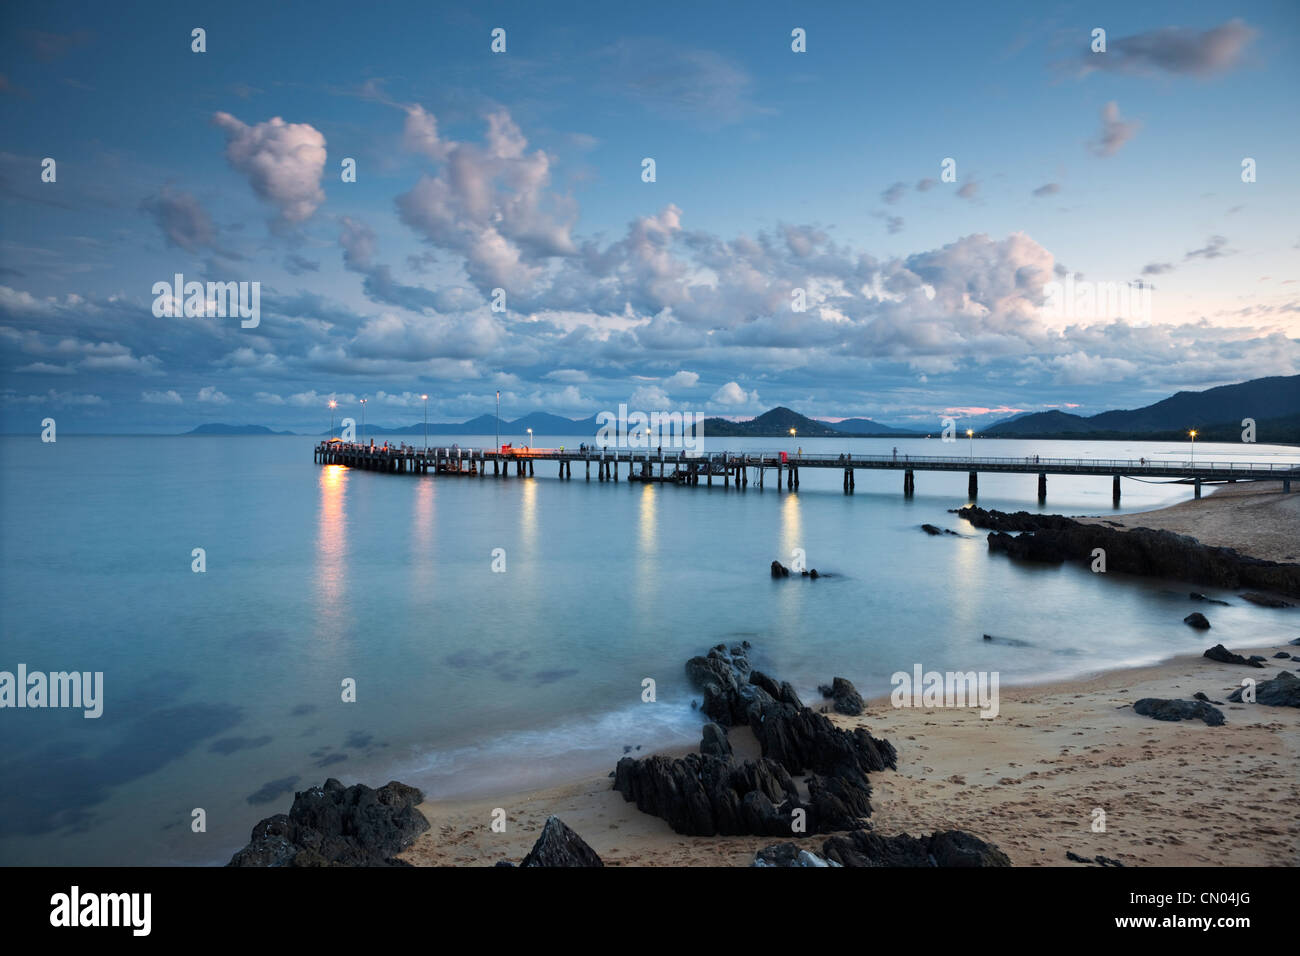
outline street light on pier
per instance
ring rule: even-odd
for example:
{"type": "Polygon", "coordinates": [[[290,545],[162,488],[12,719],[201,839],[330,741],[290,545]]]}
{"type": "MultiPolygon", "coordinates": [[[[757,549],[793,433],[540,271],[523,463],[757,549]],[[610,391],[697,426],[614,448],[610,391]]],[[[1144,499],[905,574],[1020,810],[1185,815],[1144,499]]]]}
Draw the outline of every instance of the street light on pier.
{"type": "Polygon", "coordinates": [[[361,398],[360,402],[362,410],[362,444],[364,445],[366,436],[365,425],[365,406],[367,402],[367,398],[361,398]]]}
{"type": "Polygon", "coordinates": [[[527,428],[526,430],[529,437],[529,445],[530,451],[533,447],[533,431],[531,428],[527,428]]]}
{"type": "Polygon", "coordinates": [[[973,429],[967,429],[967,434],[969,442],[969,457],[973,460],[973,429]]]}
{"type": "Polygon", "coordinates": [[[332,441],[334,435],[334,411],[337,406],[337,402],[332,399],[329,402],[329,407],[331,411],[331,427],[330,436],[332,441]]]}
{"type": "Polygon", "coordinates": [[[428,443],[427,440],[427,408],[428,394],[422,394],[422,398],[424,402],[424,446],[427,452],[428,443]]]}
{"type": "Polygon", "coordinates": [[[1194,467],[1194,447],[1195,439],[1197,436],[1197,430],[1193,429],[1188,432],[1191,440],[1191,460],[1190,464],[1194,467]]]}

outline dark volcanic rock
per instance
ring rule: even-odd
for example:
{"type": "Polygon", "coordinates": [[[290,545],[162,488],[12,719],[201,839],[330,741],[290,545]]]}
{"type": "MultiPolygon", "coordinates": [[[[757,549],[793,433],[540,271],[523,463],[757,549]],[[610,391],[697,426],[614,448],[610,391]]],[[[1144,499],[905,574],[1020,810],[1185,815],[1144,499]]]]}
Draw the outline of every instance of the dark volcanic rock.
{"type": "Polygon", "coordinates": [[[848,867],[1003,867],[1011,865],[1009,858],[993,844],[989,844],[963,831],[937,831],[929,837],[913,837],[905,833],[886,838],[870,830],[857,830],[844,836],[830,837],[822,847],[827,860],[848,867]]]}
{"type": "MultiPolygon", "coordinates": [[[[1274,679],[1261,681],[1255,687],[1256,702],[1270,706],[1281,706],[1300,707],[1300,679],[1288,671],[1281,671],[1274,679]]],[[[1237,688],[1227,700],[1239,703],[1243,702],[1243,688],[1237,688]]]]}
{"type": "Polygon", "coordinates": [[[840,865],[828,861],[807,850],[802,849],[792,843],[787,842],[767,846],[757,851],[752,866],[757,867],[827,867],[840,865]]]}
{"type": "Polygon", "coordinates": [[[1202,719],[1208,726],[1222,726],[1226,720],[1220,710],[1201,700],[1190,701],[1173,699],[1143,698],[1134,703],[1133,708],[1136,713],[1159,720],[1174,721],[1202,719]]]}
{"type": "Polygon", "coordinates": [[[896,753],[890,742],[872,737],[865,729],[843,730],[801,703],[792,686],[749,668],[747,660],[719,644],[707,658],[691,658],[686,668],[693,681],[705,684],[705,711],[719,727],[705,729],[700,753],[674,759],[659,755],[641,759],[623,757],[616,766],[614,788],[643,811],[665,819],[676,832],[695,835],[742,834],[789,836],[795,833],[821,833],[861,826],[871,811],[868,773],[896,767],[896,753]],[[750,726],[763,754],[759,760],[734,761],[724,727],[750,726]],[[807,774],[808,800],[803,800],[791,777],[807,774]]]}
{"type": "Polygon", "coordinates": [[[788,577],[790,573],[789,569],[776,560],[772,560],[770,567],[770,573],[772,578],[779,578],[788,577]]]}
{"type": "Polygon", "coordinates": [[[331,777],[322,786],[296,793],[290,812],[263,819],[253,829],[248,846],[234,854],[228,866],[371,866],[406,865],[393,857],[411,845],[419,834],[429,829],[429,823],[415,807],[424,799],[420,790],[394,781],[376,790],[360,784],[345,788],[339,781],[331,777]]]}
{"type": "MultiPolygon", "coordinates": [[[[1018,559],[1055,563],[1071,560],[1090,562],[1095,548],[1105,550],[1108,570],[1191,581],[1223,588],[1257,588],[1290,595],[1300,595],[1300,564],[1283,564],[1250,557],[1228,548],[1205,546],[1195,539],[1171,532],[1141,528],[1121,530],[1098,524],[1083,523],[1060,515],[1041,515],[1022,512],[1010,514],[969,506],[953,511],[978,527],[990,530],[988,544],[990,551],[1000,551],[1018,559]]],[[[1257,595],[1266,602],[1277,600],[1257,595]]]]}
{"type": "Polygon", "coordinates": [[[549,816],[541,834],[530,851],[520,863],[520,867],[603,867],[603,863],[590,846],[556,816],[549,816]]]}
{"type": "Polygon", "coordinates": [[[1198,612],[1194,612],[1184,618],[1183,622],[1194,628],[1201,629],[1209,629],[1211,625],[1204,615],[1198,612]]]}
{"type": "Polygon", "coordinates": [[[1204,657],[1219,662],[1245,665],[1260,668],[1265,666],[1258,661],[1254,661],[1228,651],[1222,644],[1218,644],[1204,652],[1204,657]]]}
{"type": "Polygon", "coordinates": [[[833,707],[836,712],[850,716],[859,716],[862,712],[864,703],[862,698],[852,683],[845,678],[835,677],[829,687],[822,685],[820,689],[824,697],[832,699],[833,707]]]}
{"type": "MultiPolygon", "coordinates": [[[[1254,604],[1261,606],[1273,608],[1284,608],[1293,607],[1294,605],[1286,601],[1266,595],[1253,592],[1247,592],[1240,595],[1242,599],[1254,604]]],[[[1289,591],[1285,593],[1297,593],[1294,591],[1289,591]]]]}
{"type": "Polygon", "coordinates": [[[725,759],[732,755],[732,750],[725,728],[715,723],[707,723],[703,729],[703,734],[699,749],[702,756],[712,756],[725,759]]]}

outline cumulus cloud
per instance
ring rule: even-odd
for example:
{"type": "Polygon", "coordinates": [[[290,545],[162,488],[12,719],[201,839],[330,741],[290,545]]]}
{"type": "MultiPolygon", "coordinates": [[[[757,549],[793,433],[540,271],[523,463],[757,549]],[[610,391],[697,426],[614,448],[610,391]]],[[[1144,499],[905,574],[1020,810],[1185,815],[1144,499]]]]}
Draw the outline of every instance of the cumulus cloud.
{"type": "Polygon", "coordinates": [[[727,406],[740,407],[757,404],[758,400],[758,394],[756,390],[748,392],[735,381],[730,381],[717,390],[711,397],[710,401],[715,404],[727,406]]]}
{"type": "Polygon", "coordinates": [[[247,177],[256,195],[275,206],[283,223],[295,225],[307,220],[326,199],[320,184],[326,158],[326,143],[323,135],[308,123],[287,123],[280,117],[249,126],[227,112],[216,112],[212,122],[225,133],[227,140],[225,155],[232,168],[247,177]]]}
{"type": "Polygon", "coordinates": [[[174,390],[168,390],[166,391],[146,391],[142,392],[141,397],[142,401],[149,404],[176,405],[183,404],[183,400],[180,394],[174,390]]]}
{"type": "Polygon", "coordinates": [[[1102,128],[1089,146],[1096,155],[1106,157],[1113,155],[1137,134],[1142,124],[1135,121],[1129,122],[1122,119],[1116,101],[1110,101],[1103,108],[1101,114],[1102,128]]]}
{"type": "Polygon", "coordinates": [[[512,294],[528,290],[542,275],[546,258],[573,255],[578,251],[570,234],[577,210],[571,200],[549,193],[552,158],[541,149],[528,153],[526,138],[504,109],[489,114],[484,145],[440,141],[439,152],[446,160],[436,174],[424,174],[410,191],[397,197],[396,204],[402,221],[436,247],[452,250],[464,257],[466,271],[473,282],[484,292],[500,286],[512,294]]]}
{"type": "Polygon", "coordinates": [[[200,389],[197,396],[197,400],[202,403],[217,404],[228,404],[230,401],[229,397],[219,390],[212,386],[207,386],[200,389]]]}
{"type": "Polygon", "coordinates": [[[666,384],[670,387],[693,388],[698,382],[700,378],[699,374],[691,371],[680,370],[666,380],[666,384]]]}
{"type": "Polygon", "coordinates": [[[642,385],[635,389],[628,398],[629,407],[642,410],[667,410],[671,408],[670,398],[662,388],[656,385],[642,385]]]}

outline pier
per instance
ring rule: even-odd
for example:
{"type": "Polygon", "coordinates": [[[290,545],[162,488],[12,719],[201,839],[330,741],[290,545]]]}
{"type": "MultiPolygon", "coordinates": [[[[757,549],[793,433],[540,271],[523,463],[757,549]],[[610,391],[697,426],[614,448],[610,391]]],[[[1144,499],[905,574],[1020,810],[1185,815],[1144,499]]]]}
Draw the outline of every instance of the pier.
{"type": "Polygon", "coordinates": [[[775,451],[699,453],[680,450],[653,450],[601,447],[548,449],[504,446],[499,449],[448,447],[377,446],[335,441],[317,443],[314,450],[314,462],[399,474],[429,474],[469,477],[534,477],[538,464],[551,463],[560,479],[572,479],[575,464],[584,480],[670,483],[692,486],[720,484],[725,487],[747,488],[751,482],[762,489],[770,475],[777,489],[797,490],[802,468],[841,470],[844,493],[854,493],[857,470],[887,470],[901,473],[903,495],[915,494],[915,472],[967,472],[969,500],[978,497],[978,476],[982,473],[1012,473],[1037,475],[1039,502],[1047,500],[1048,475],[1074,475],[1110,477],[1114,504],[1120,502],[1122,477],[1193,484],[1195,496],[1200,498],[1202,484],[1243,480],[1281,481],[1283,492],[1290,492],[1292,480],[1300,480],[1300,466],[1287,463],[1220,461],[1170,461],[1024,457],[1020,458],[890,455],[806,455],[775,451]]]}

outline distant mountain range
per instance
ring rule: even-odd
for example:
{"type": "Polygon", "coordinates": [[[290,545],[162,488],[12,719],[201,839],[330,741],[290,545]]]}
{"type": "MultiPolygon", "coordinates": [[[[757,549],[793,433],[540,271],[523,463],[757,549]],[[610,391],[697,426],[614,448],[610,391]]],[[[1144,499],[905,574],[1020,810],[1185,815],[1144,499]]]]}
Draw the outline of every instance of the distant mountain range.
{"type": "Polygon", "coordinates": [[[704,423],[704,435],[709,436],[732,437],[789,437],[793,428],[797,437],[837,437],[858,436],[919,437],[919,433],[893,428],[863,418],[849,419],[833,424],[812,419],[784,407],[777,407],[750,420],[737,422],[719,418],[707,418],[704,423]]]}
{"type": "Polygon", "coordinates": [[[233,425],[218,423],[209,423],[198,426],[185,434],[190,435],[274,435],[291,436],[297,434],[291,431],[276,431],[261,425],[233,425]]]}
{"type": "Polygon", "coordinates": [[[1079,416],[1055,410],[1023,415],[997,423],[981,432],[984,438],[1056,438],[1182,440],[1195,428],[1200,439],[1214,441],[1241,441],[1243,419],[1253,419],[1256,424],[1256,442],[1300,442],[1300,375],[1268,377],[1196,392],[1179,392],[1169,398],[1135,410],[1113,410],[1090,416],[1079,416]]]}
{"type": "MultiPolygon", "coordinates": [[[[1010,438],[1118,440],[1184,440],[1192,428],[1203,441],[1241,441],[1243,418],[1256,421],[1256,441],[1263,443],[1300,443],[1300,375],[1264,378],[1197,392],[1181,392],[1152,405],[1133,410],[1116,410],[1085,417],[1056,410],[1015,415],[979,431],[982,438],[1010,438]]],[[[704,435],[712,437],[789,437],[793,428],[797,437],[919,437],[926,432],[885,425],[866,418],[853,418],[834,423],[816,420],[779,406],[749,420],[736,421],[715,417],[704,420],[704,435]]],[[[429,436],[500,435],[504,441],[518,442],[531,429],[538,438],[562,436],[595,437],[600,428],[597,416],[576,420],[543,412],[534,412],[514,420],[500,422],[492,415],[482,415],[463,423],[428,423],[429,436]]],[[[291,431],[275,431],[262,425],[233,425],[213,423],[198,426],[186,435],[293,435],[291,431]]],[[[423,436],[426,425],[421,422],[399,427],[366,424],[364,437],[399,436],[423,436]]]]}

